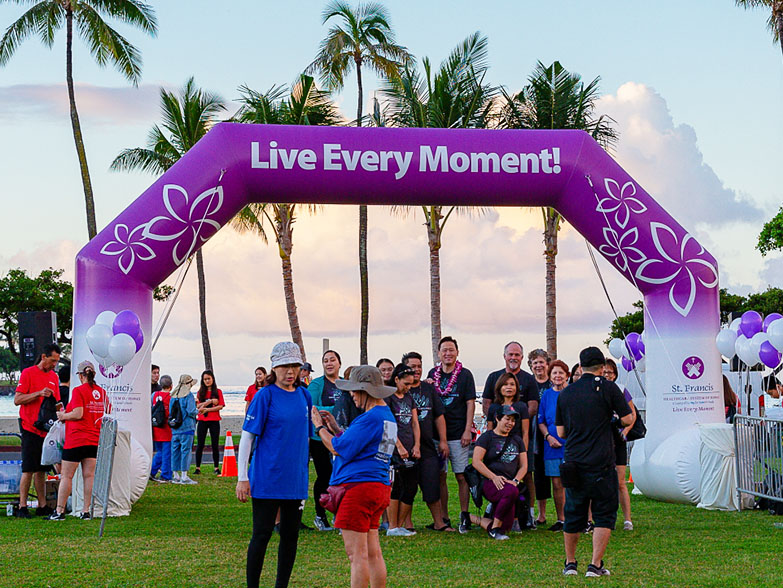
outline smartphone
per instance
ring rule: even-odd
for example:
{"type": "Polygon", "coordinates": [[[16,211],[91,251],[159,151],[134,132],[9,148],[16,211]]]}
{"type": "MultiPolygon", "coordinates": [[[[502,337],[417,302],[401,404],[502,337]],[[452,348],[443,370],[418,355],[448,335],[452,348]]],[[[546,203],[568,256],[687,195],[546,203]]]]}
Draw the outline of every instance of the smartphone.
{"type": "Polygon", "coordinates": [[[58,411],[59,412],[64,410],[64,406],[62,402],[58,402],[55,406],[57,412],[58,411]]]}

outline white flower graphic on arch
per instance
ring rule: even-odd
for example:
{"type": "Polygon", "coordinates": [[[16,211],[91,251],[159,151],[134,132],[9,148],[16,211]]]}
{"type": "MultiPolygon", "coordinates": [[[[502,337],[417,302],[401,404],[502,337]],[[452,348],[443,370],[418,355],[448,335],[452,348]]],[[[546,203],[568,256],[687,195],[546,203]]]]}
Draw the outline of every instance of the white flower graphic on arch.
{"type": "Polygon", "coordinates": [[[219,211],[223,203],[223,188],[219,186],[206,190],[189,202],[189,197],[185,188],[174,184],[166,184],[163,188],[163,203],[169,214],[154,217],[143,227],[143,236],[154,241],[176,241],[172,251],[173,260],[178,267],[196,250],[199,239],[203,244],[222,227],[218,222],[209,218],[219,211]]]}
{"type": "Polygon", "coordinates": [[[137,258],[143,261],[146,261],[155,258],[155,253],[144,241],[143,230],[145,225],[141,225],[130,231],[127,225],[119,223],[114,226],[114,234],[115,240],[107,242],[102,248],[100,253],[111,256],[118,256],[118,265],[122,272],[127,275],[131,270],[137,258]]]}
{"type": "Polygon", "coordinates": [[[621,188],[618,182],[607,177],[604,182],[608,197],[600,199],[597,206],[596,211],[608,214],[614,212],[614,219],[617,226],[622,229],[626,227],[630,217],[631,212],[638,214],[646,212],[647,208],[645,204],[635,197],[637,189],[635,185],[632,181],[628,181],[621,188]]]}
{"type": "Polygon", "coordinates": [[[639,249],[635,246],[638,240],[638,228],[634,227],[620,236],[614,229],[606,227],[603,230],[603,234],[606,244],[599,246],[599,250],[606,258],[614,258],[614,262],[621,272],[627,272],[629,268],[628,261],[638,264],[646,260],[646,255],[639,249]]]}
{"type": "Polygon", "coordinates": [[[663,259],[648,259],[637,268],[635,276],[638,280],[651,284],[664,284],[673,282],[669,292],[669,300],[673,308],[682,316],[687,316],[694,305],[697,289],[697,282],[705,288],[711,289],[718,285],[718,270],[711,262],[701,258],[706,250],[687,232],[680,243],[673,229],[663,223],[651,222],[650,226],[653,243],[663,259]],[[687,280],[680,277],[684,271],[687,280]],[[667,242],[668,248],[663,244],[667,242]]]}

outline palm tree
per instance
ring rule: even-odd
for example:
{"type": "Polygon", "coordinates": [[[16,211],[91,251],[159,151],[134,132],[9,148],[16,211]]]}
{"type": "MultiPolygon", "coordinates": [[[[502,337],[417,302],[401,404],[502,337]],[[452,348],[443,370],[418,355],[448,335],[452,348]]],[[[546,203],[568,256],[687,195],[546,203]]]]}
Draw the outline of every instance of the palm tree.
{"type": "MultiPolygon", "coordinates": [[[[345,78],[355,67],[357,79],[358,94],[356,126],[362,125],[363,96],[362,69],[365,65],[382,76],[389,77],[396,75],[402,62],[409,58],[405,48],[396,44],[387,11],[382,5],[375,3],[360,4],[355,8],[344,2],[336,0],[328,3],[322,14],[323,25],[334,17],[340,20],[340,24],[334,25],[320,45],[320,50],[312,64],[307,69],[307,73],[318,72],[328,91],[338,91],[343,88],[345,78]]],[[[359,205],[359,257],[361,300],[360,363],[367,364],[367,343],[369,312],[369,297],[367,255],[367,205],[359,205]]]]}
{"type": "MultiPolygon", "coordinates": [[[[222,99],[217,95],[198,88],[192,76],[177,95],[162,88],[160,92],[161,104],[162,124],[153,126],[149,134],[146,148],[131,148],[123,150],[112,163],[110,169],[114,171],[125,171],[138,170],[150,173],[161,174],[170,168],[209,131],[216,122],[218,113],[225,110],[225,105],[222,99]]],[[[213,370],[213,363],[206,316],[206,284],[202,249],[196,251],[196,261],[198,277],[201,337],[205,364],[205,369],[213,370]]]]}
{"type": "MultiPolygon", "coordinates": [[[[585,86],[579,75],[566,70],[556,61],[548,67],[539,62],[528,80],[528,85],[512,97],[504,91],[503,103],[499,115],[499,127],[510,129],[577,129],[586,131],[605,148],[609,148],[617,140],[617,134],[612,126],[613,120],[606,116],[594,117],[595,103],[599,96],[599,76],[585,86]]],[[[551,358],[557,358],[556,281],[556,258],[558,251],[558,233],[562,218],[553,207],[542,208],[544,223],[544,236],[546,268],[546,331],[547,351],[551,358]]]]}
{"type": "MultiPolygon", "coordinates": [[[[477,32],[467,38],[453,50],[434,75],[428,57],[422,60],[424,72],[423,78],[413,61],[409,61],[398,75],[385,81],[382,93],[387,102],[383,121],[377,111],[373,115],[374,124],[402,127],[455,128],[481,128],[487,126],[496,89],[483,82],[488,68],[487,38],[477,32]]],[[[441,337],[440,253],[443,230],[452,214],[468,212],[466,208],[433,205],[421,207],[424,216],[428,239],[430,264],[431,335],[433,361],[437,361],[438,343],[441,337]]],[[[392,207],[395,212],[405,214],[409,210],[404,207],[392,207]]]]}
{"type": "MultiPolygon", "coordinates": [[[[318,90],[312,76],[301,75],[298,82],[294,84],[287,99],[283,98],[283,87],[274,87],[262,94],[244,86],[240,88],[242,106],[233,119],[239,122],[259,124],[314,125],[335,125],[341,122],[338,109],[329,98],[328,93],[318,90]]],[[[231,225],[240,232],[251,231],[258,233],[265,242],[268,241],[263,227],[267,222],[273,231],[281,260],[284,292],[290,331],[293,341],[300,347],[303,359],[306,359],[304,344],[299,322],[294,292],[292,264],[293,230],[297,214],[303,205],[283,203],[255,203],[247,206],[234,217],[231,225]]],[[[310,205],[306,208],[311,212],[315,212],[316,206],[310,205]]]]}
{"type": "Polygon", "coordinates": [[[37,34],[46,47],[51,48],[57,31],[65,24],[66,32],[66,78],[69,98],[71,123],[79,162],[84,194],[89,238],[94,238],[97,233],[93,193],[75,98],[72,63],[74,23],[80,36],[84,40],[97,63],[102,67],[109,61],[129,80],[136,86],[140,80],[142,60],[138,49],[107,24],[103,17],[110,17],[134,26],[153,36],[157,33],[157,21],[152,7],[138,0],[6,0],[0,0],[0,3],[33,4],[31,8],[9,27],[0,41],[0,66],[5,65],[18,47],[27,37],[37,34]]]}
{"type": "Polygon", "coordinates": [[[780,44],[782,52],[783,50],[783,0],[735,0],[736,5],[748,9],[752,9],[760,7],[768,9],[770,12],[767,23],[769,29],[772,33],[773,41],[780,44]]]}

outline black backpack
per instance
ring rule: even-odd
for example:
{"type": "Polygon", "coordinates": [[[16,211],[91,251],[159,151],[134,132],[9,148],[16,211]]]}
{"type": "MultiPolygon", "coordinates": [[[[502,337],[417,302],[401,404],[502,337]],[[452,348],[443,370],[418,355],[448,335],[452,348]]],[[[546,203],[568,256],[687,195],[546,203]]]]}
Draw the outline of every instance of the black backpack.
{"type": "Polygon", "coordinates": [[[48,432],[52,426],[57,420],[56,407],[57,402],[54,396],[47,396],[42,400],[37,418],[33,426],[41,431],[48,432]]]}
{"type": "Polygon", "coordinates": [[[182,426],[183,420],[183,413],[181,408],[179,399],[174,399],[176,400],[171,407],[169,416],[168,421],[169,426],[173,429],[176,429],[182,426]]]}
{"type": "Polygon", "coordinates": [[[158,398],[153,407],[151,413],[151,419],[153,427],[161,428],[166,425],[166,419],[164,401],[160,398],[158,398]]]}

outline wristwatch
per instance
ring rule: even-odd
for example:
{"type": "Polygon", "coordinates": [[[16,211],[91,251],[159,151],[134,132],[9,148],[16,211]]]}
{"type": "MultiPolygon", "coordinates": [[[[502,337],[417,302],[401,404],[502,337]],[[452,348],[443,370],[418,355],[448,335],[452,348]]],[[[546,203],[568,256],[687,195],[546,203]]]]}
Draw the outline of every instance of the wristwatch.
{"type": "Polygon", "coordinates": [[[318,436],[321,430],[327,428],[323,425],[319,426],[315,429],[315,434],[318,436]]]}
{"type": "Polygon", "coordinates": [[[547,433],[544,438],[544,440],[547,440],[549,436],[552,436],[548,433],[547,433]]]}
{"type": "Polygon", "coordinates": [[[515,485],[518,486],[520,484],[520,480],[519,480],[515,478],[512,480],[515,485]]]}

